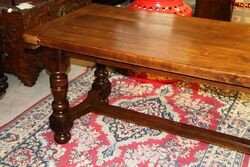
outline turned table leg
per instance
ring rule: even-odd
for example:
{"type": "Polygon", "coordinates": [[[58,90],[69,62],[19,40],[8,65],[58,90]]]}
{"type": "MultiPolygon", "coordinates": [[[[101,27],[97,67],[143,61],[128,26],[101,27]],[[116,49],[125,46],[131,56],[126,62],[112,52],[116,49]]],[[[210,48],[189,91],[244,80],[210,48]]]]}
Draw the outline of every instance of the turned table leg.
{"type": "Polygon", "coordinates": [[[111,91],[111,83],[108,78],[109,77],[108,72],[108,71],[105,66],[106,65],[98,64],[97,62],[96,67],[96,69],[94,73],[96,78],[95,79],[92,85],[92,90],[99,91],[100,91],[99,96],[99,101],[104,103],[108,103],[108,96],[110,95],[111,91]]]}
{"type": "Polygon", "coordinates": [[[86,99],[81,103],[71,108],[70,107],[70,112],[74,120],[79,118],[85,115],[90,112],[93,112],[93,108],[100,103],[103,104],[108,104],[108,96],[110,95],[111,91],[111,84],[109,80],[108,79],[108,72],[104,65],[98,64],[96,64],[96,69],[94,73],[95,77],[95,79],[92,85],[92,89],[90,90],[86,99]]]}
{"type": "Polygon", "coordinates": [[[54,137],[55,141],[60,144],[62,144],[67,143],[70,139],[71,138],[70,131],[73,125],[73,121],[71,116],[69,112],[69,103],[67,99],[66,100],[68,88],[68,80],[67,76],[66,71],[69,65],[69,58],[61,51],[48,49],[45,54],[45,61],[46,67],[51,74],[50,75],[50,81],[51,91],[54,98],[52,105],[53,112],[49,119],[51,129],[55,132],[54,137]]]}

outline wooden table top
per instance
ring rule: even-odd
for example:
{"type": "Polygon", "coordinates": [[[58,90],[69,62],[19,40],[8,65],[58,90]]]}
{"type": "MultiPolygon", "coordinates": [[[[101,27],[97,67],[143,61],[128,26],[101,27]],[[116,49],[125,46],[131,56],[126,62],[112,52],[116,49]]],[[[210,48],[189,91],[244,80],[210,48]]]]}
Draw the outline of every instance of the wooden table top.
{"type": "Polygon", "coordinates": [[[127,8],[120,8],[96,4],[92,4],[77,11],[29,31],[24,34],[24,40],[30,44],[60,49],[94,57],[125,63],[131,64],[163,71],[171,72],[184,75],[226,83],[244,87],[250,88],[250,26],[245,24],[241,24],[212,20],[171,15],[140,11],[127,8]]]}

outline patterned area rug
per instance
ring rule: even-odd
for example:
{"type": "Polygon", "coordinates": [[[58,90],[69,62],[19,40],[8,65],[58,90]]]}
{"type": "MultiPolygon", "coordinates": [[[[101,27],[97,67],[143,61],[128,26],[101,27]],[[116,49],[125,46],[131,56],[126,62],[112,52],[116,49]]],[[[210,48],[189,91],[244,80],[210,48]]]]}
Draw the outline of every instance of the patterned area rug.
{"type": "MultiPolygon", "coordinates": [[[[50,104],[52,99],[51,95],[49,95],[24,112],[24,113],[8,124],[1,128],[0,133],[0,166],[37,166],[41,167],[58,166],[64,167],[77,166],[133,167],[148,166],[162,166],[166,167],[170,166],[180,166],[191,167],[202,166],[206,167],[223,166],[244,167],[249,166],[249,155],[244,154],[201,142],[173,135],[160,131],[91,113],[75,121],[71,132],[73,137],[68,144],[62,145],[56,144],[53,140],[53,133],[49,128],[48,119],[51,112],[51,108],[50,104]]],[[[247,94],[217,89],[217,88],[185,82],[179,82],[172,84],[148,83],[141,83],[121,75],[112,73],[110,78],[112,82],[112,92],[110,98],[110,103],[114,105],[132,109],[145,113],[210,129],[250,139],[250,96],[247,94]]],[[[86,97],[86,93],[90,89],[93,78],[93,71],[87,68],[84,73],[78,77],[69,84],[69,100],[72,106],[76,105],[86,97]]]]}

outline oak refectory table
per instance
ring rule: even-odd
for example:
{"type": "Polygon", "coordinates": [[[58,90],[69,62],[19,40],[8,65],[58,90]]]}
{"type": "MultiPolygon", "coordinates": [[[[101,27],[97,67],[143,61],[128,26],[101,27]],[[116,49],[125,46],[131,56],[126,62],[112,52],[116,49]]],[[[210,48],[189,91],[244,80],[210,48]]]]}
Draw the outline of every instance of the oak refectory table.
{"type": "Polygon", "coordinates": [[[205,19],[185,17],[155,13],[95,4],[91,4],[66,16],[30,30],[24,34],[24,38],[25,42],[35,47],[41,46],[46,48],[45,61],[46,67],[50,73],[50,79],[51,89],[54,99],[52,106],[53,112],[49,119],[51,128],[55,133],[54,138],[56,142],[61,144],[66,143],[70,140],[70,130],[73,124],[73,121],[90,112],[104,115],[175,134],[243,152],[250,154],[250,140],[180,123],[141,113],[127,109],[114,106],[108,104],[108,97],[111,91],[111,84],[108,79],[108,72],[104,66],[112,66],[164,75],[190,81],[198,82],[213,85],[227,89],[250,92],[250,26],[246,25],[205,19]],[[69,65],[69,57],[71,57],[96,62],[95,79],[86,99],[81,104],[69,109],[69,103],[66,98],[68,87],[68,81],[66,71],[69,65]]]}

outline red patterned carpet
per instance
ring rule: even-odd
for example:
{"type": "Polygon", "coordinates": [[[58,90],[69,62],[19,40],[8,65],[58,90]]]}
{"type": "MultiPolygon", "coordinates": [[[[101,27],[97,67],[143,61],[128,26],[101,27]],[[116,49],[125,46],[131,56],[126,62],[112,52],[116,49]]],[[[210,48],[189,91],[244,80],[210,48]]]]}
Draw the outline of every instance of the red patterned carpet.
{"type": "MultiPolygon", "coordinates": [[[[51,95],[49,95],[27,110],[17,118],[0,129],[0,166],[37,166],[41,167],[60,166],[62,167],[79,166],[131,167],[160,166],[166,167],[170,166],[182,166],[189,167],[206,166],[216,167],[220,166],[245,167],[249,165],[249,155],[244,154],[193,140],[173,135],[163,132],[95,114],[89,114],[75,121],[72,131],[72,138],[68,144],[62,145],[56,144],[53,140],[53,134],[48,126],[48,118],[51,113],[51,108],[50,104],[52,99],[51,95]]],[[[126,77],[119,74],[112,74],[110,78],[112,82],[112,92],[110,98],[110,103],[119,106],[136,110],[141,112],[214,130],[250,139],[250,95],[231,91],[222,90],[212,87],[184,82],[177,82],[173,84],[147,83],[141,83],[126,77]]],[[[69,84],[69,100],[72,107],[85,98],[87,91],[90,89],[93,78],[93,71],[87,68],[84,73],[69,84]]]]}

